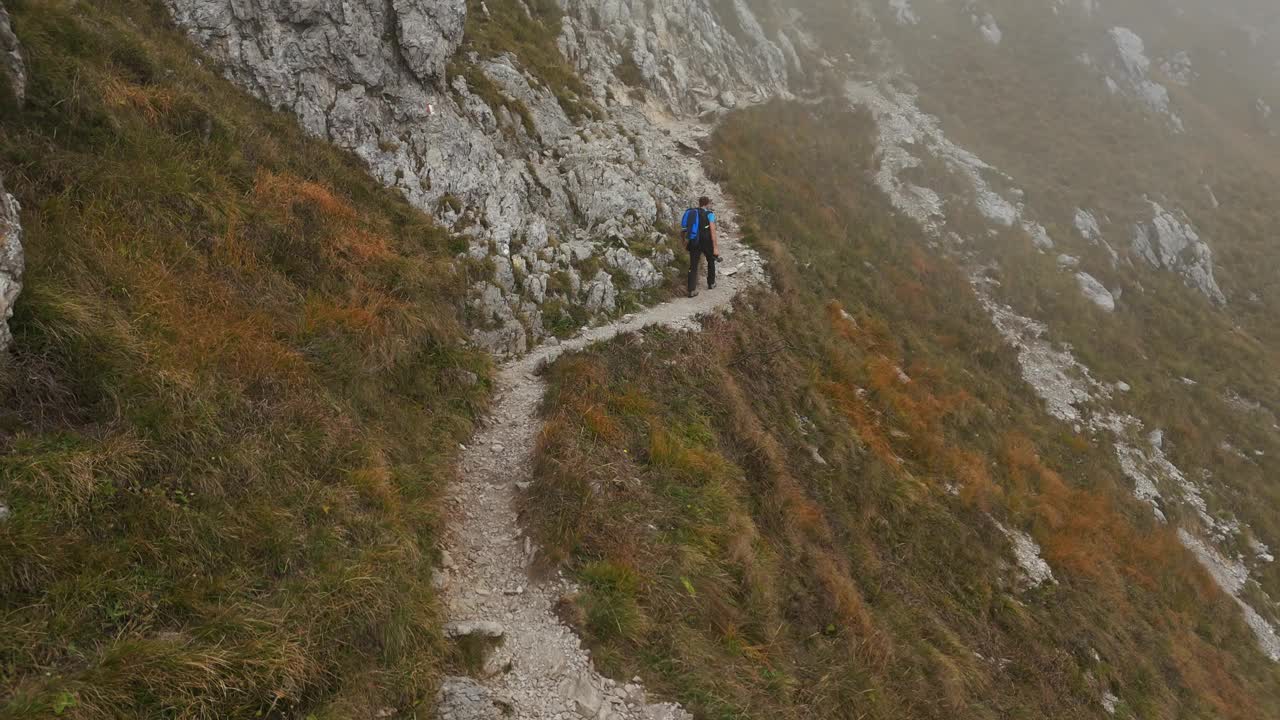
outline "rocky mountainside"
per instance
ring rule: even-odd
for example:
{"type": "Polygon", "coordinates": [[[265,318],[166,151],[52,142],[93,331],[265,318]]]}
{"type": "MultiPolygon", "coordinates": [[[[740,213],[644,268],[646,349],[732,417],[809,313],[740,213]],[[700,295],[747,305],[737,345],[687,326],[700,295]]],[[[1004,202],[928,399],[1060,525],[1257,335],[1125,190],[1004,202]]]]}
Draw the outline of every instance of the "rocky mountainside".
{"type": "Polygon", "coordinates": [[[402,190],[412,203],[472,237],[468,256],[492,265],[492,276],[475,281],[472,302],[479,320],[478,341],[499,352],[520,353],[548,333],[547,302],[583,308],[582,319],[615,312],[621,289],[646,290],[658,287],[673,257],[659,232],[700,192],[679,169],[678,154],[692,150],[663,130],[662,116],[718,113],[741,103],[787,95],[789,74],[800,70],[797,53],[785,34],[766,37],[748,5],[738,0],[727,23],[707,1],[568,3],[564,19],[544,20],[522,2],[467,3],[462,0],[417,0],[297,3],[265,1],[247,5],[229,0],[168,0],[177,22],[237,81],[275,107],[294,111],[307,131],[357,153],[384,183],[402,190]],[[520,57],[518,51],[480,54],[466,47],[464,29],[502,22],[542,27],[582,77],[578,90],[556,87],[520,57]]]}
{"type": "MultiPolygon", "coordinates": [[[[792,376],[798,389],[835,356],[840,381],[815,386],[849,422],[804,415],[812,398],[793,397],[776,429],[747,410],[762,398],[694,386],[709,409],[663,407],[615,387],[610,409],[688,425],[647,436],[642,423],[612,423],[595,396],[608,378],[585,377],[579,405],[549,427],[567,453],[586,437],[592,454],[635,433],[634,448],[621,448],[620,468],[664,452],[710,505],[734,507],[734,531],[751,526],[756,510],[730,492],[747,474],[702,445],[714,445],[713,423],[786,481],[785,532],[817,567],[818,587],[769,586],[754,598],[773,629],[825,591],[866,642],[842,648],[836,662],[898,661],[943,687],[954,713],[987,683],[860,612],[863,597],[849,568],[844,506],[824,526],[822,495],[863,489],[919,461],[898,447],[947,453],[889,503],[901,508],[936,490],[969,503],[967,483],[1034,472],[1045,485],[1075,491],[1109,472],[1123,498],[1093,488],[1080,506],[1178,556],[1234,625],[1176,629],[1174,688],[1207,696],[1214,679],[1197,674],[1220,656],[1249,668],[1249,683],[1260,688],[1280,661],[1280,253],[1273,242],[1280,193],[1280,24],[1263,0],[130,0],[127,10],[40,0],[0,7],[0,118],[23,139],[0,142],[0,321],[19,307],[15,343],[0,324],[0,345],[34,378],[10,372],[8,392],[27,404],[0,426],[0,440],[19,459],[0,467],[20,480],[0,487],[0,527],[23,529],[25,547],[57,547],[58,567],[29,551],[16,577],[28,629],[74,616],[76,648],[4,646],[33,717],[83,702],[79,718],[174,705],[162,692],[178,672],[88,651],[99,636],[118,632],[121,643],[145,636],[138,657],[198,648],[213,670],[173,692],[191,718],[220,707],[272,716],[348,695],[376,669],[333,691],[344,664],[364,662],[408,636],[418,651],[440,610],[425,588],[440,538],[419,530],[436,521],[455,452],[499,458],[483,477],[529,470],[500,444],[466,448],[464,441],[490,389],[478,348],[516,357],[631,329],[656,313],[630,314],[667,299],[683,260],[674,222],[714,181],[734,180],[757,204],[736,208],[745,244],[770,235],[776,294],[815,292],[777,312],[797,332],[820,336],[792,376]],[[167,536],[179,526],[220,542],[199,553],[239,572],[225,607],[187,587],[186,546],[153,552],[154,575],[179,578],[44,618],[47,578],[78,572],[84,517],[177,518],[156,533],[109,523],[93,532],[167,536]],[[914,377],[912,345],[944,347],[965,332],[921,342],[911,313],[848,312],[856,274],[913,278],[892,288],[901,307],[982,325],[960,377],[1011,380],[963,425],[967,433],[1028,398],[1055,466],[1008,438],[944,438],[951,416],[979,391],[914,377]],[[235,658],[221,651],[221,622],[278,606],[259,602],[255,582],[272,575],[377,567],[422,591],[406,611],[394,587],[381,587],[368,633],[335,609],[331,631],[299,615],[288,588],[271,597],[295,627],[317,632],[298,653],[258,663],[254,633],[240,633],[235,658]],[[709,133],[758,104],[794,120],[813,106],[859,118],[869,167],[827,138],[799,169],[768,152],[736,159],[753,177],[727,177],[725,160],[707,156],[709,133]],[[788,224],[774,189],[801,185],[806,174],[863,180],[891,219],[824,206],[822,187],[804,210],[809,225],[788,224]],[[909,226],[921,255],[813,251],[819,261],[788,265],[812,225],[834,244],[850,239],[846,217],[869,218],[868,236],[909,226]],[[301,489],[281,490],[257,513],[261,479],[312,454],[301,489]],[[914,278],[955,279],[961,311],[920,300],[933,289],[914,278]],[[312,552],[363,550],[360,538],[383,537],[383,551],[307,565],[312,552]],[[112,186],[124,168],[146,180],[116,209],[112,186]],[[100,666],[123,668],[111,696],[90,679],[100,666]],[[139,40],[138,17],[170,33],[166,44],[139,40]],[[150,216],[143,252],[122,241],[150,216]],[[905,407],[931,420],[878,425],[905,407]],[[883,477],[829,477],[883,463],[883,477]],[[334,145],[359,161],[335,160],[311,147],[334,145]],[[189,308],[217,310],[194,329],[189,308]]],[[[951,529],[981,539],[1001,623],[1095,616],[1068,603],[1089,591],[1087,552],[1050,544],[1028,508],[929,506],[951,529]]],[[[1036,694],[1016,676],[1052,670],[1051,681],[1088,700],[1065,717],[1140,717],[1181,698],[1112,683],[1098,651],[1046,632],[1044,657],[1072,656],[1007,672],[1004,659],[979,655],[982,676],[1036,694]]],[[[432,702],[419,694],[440,680],[437,656],[380,681],[404,708],[432,702]]],[[[502,383],[519,396],[521,449],[535,444],[527,426],[543,386],[515,359],[502,383]]],[[[473,517],[479,547],[497,539],[534,556],[514,517],[473,517]]],[[[828,691],[825,674],[797,690],[785,667],[753,677],[754,691],[816,698],[828,691]]],[[[755,252],[728,258],[745,282],[735,308],[755,309],[766,274],[755,252]]],[[[627,689],[564,708],[565,717],[645,711],[627,689]]],[[[538,623],[575,648],[557,591],[538,594],[538,623]]],[[[517,592],[435,587],[478,607],[527,608],[517,592]]],[[[601,560],[595,591],[640,594],[629,556],[620,571],[601,560]]],[[[827,643],[849,631],[832,622],[797,640],[820,666],[827,643]]],[[[727,363],[734,319],[709,323],[714,341],[695,349],[727,363]]],[[[803,338],[761,327],[765,355],[797,351],[803,338]]],[[[676,515],[694,507],[678,482],[652,501],[676,515]]],[[[726,646],[743,657],[765,656],[723,617],[726,646]]],[[[583,364],[627,368],[642,339],[583,364]]],[[[896,546],[866,570],[923,587],[933,578],[893,577],[896,546]]],[[[764,546],[745,530],[731,545],[736,564],[764,546]]],[[[120,534],[109,559],[133,570],[132,538],[120,534]]],[[[700,578],[677,575],[679,603],[699,597],[700,578]]],[[[345,593],[302,581],[307,603],[345,593]]],[[[969,663],[975,652],[949,636],[937,642],[969,663]]],[[[753,354],[740,381],[772,368],[753,354]]],[[[643,368],[659,384],[676,361],[643,368]]],[[[662,517],[632,531],[661,536],[662,517]]],[[[470,680],[451,684],[471,708],[470,680]]]]}
{"type": "Polygon", "coordinates": [[[1240,607],[1265,656],[1280,662],[1280,615],[1267,514],[1242,498],[1262,494],[1269,470],[1259,466],[1248,481],[1221,476],[1222,464],[1187,452],[1184,446],[1204,440],[1180,434],[1181,458],[1171,457],[1166,431],[1147,424],[1179,421],[1156,409],[1120,399],[1133,389],[1125,379],[1141,374],[1169,388],[1158,393],[1181,403],[1203,381],[1216,386],[1217,398],[1197,397],[1192,425],[1217,426],[1223,448],[1233,448],[1232,433],[1260,434],[1273,444],[1280,426],[1258,427],[1247,412],[1221,424],[1206,419],[1216,411],[1228,416],[1242,383],[1274,400],[1275,384],[1246,381],[1256,367],[1275,364],[1275,338],[1255,311],[1276,306],[1273,278],[1251,279],[1248,264],[1275,259],[1255,243],[1263,228],[1243,226],[1240,219],[1268,209],[1214,187],[1248,176],[1274,193],[1277,169],[1250,156],[1276,149],[1271,105],[1280,89],[1280,74],[1265,56],[1267,29],[1236,16],[1213,16],[1205,7],[1155,3],[1054,2],[1042,7],[993,2],[966,4],[965,8],[902,0],[877,15],[891,40],[878,56],[889,71],[848,85],[850,101],[873,112],[880,128],[878,184],[901,212],[919,222],[947,253],[969,265],[975,288],[1000,332],[1018,350],[1024,376],[1052,414],[1098,442],[1111,443],[1133,490],[1162,523],[1175,522],[1179,538],[1240,607]],[[1073,331],[1065,327],[1095,314],[1078,307],[1065,316],[1043,287],[1011,292],[1009,263],[1020,247],[1035,248],[1045,272],[1056,272],[1098,311],[1096,323],[1137,324],[1139,356],[1114,365],[1121,348],[1094,345],[1107,330],[1073,331]],[[1209,335],[1211,325],[1256,344],[1256,354],[1217,358],[1191,374],[1182,348],[1157,346],[1164,327],[1209,335]],[[984,112],[944,97],[961,75],[935,65],[944,54],[948,63],[965,63],[973,93],[1013,114],[979,129],[969,126],[984,112]],[[1089,344],[1094,363],[1105,358],[1110,382],[1098,382],[1099,369],[1077,358],[1071,343],[1089,344]],[[1130,144],[1107,147],[1109,131],[1132,137],[1130,144]],[[1023,83],[1026,95],[1011,94],[1000,82],[1023,83]],[[1161,274],[1173,275],[1192,295],[1163,282],[1161,274]],[[956,129],[973,144],[962,148],[949,134],[956,129]],[[1124,156],[1127,168],[1109,165],[1108,153],[1124,156]],[[1065,123],[1044,118],[1044,112],[1065,114],[1065,123]],[[1214,234],[1201,229],[1210,223],[1224,231],[1214,234]],[[1214,44],[1230,36],[1247,42],[1214,44]],[[1038,92],[1052,81],[1053,95],[1038,92]],[[1038,146],[1012,146],[1029,139],[1038,146]]]}
{"type": "MultiPolygon", "coordinates": [[[[1084,97],[1144,135],[1144,164],[1164,168],[1232,135],[1274,133],[1273,106],[1280,86],[1264,52],[1273,29],[1246,3],[1234,17],[1210,19],[1208,7],[1133,1],[1050,0],[1040,5],[985,0],[957,4],[904,0],[845,4],[808,0],[783,8],[739,1],[675,0],[543,4],[416,0],[297,3],[262,0],[248,5],[224,0],[168,0],[175,19],[236,80],[273,106],[294,111],[307,131],[356,152],[382,181],[471,238],[466,256],[491,268],[491,276],[475,279],[470,295],[480,343],[502,353],[521,353],[549,333],[550,313],[576,307],[575,325],[617,311],[621,291],[655,289],[675,259],[660,231],[698,190],[676,159],[693,148],[690,139],[671,135],[669,117],[716,116],[739,105],[784,98],[825,78],[847,80],[850,103],[871,109],[882,127],[881,184],[901,209],[962,255],[971,254],[976,235],[1018,233],[1052,261],[1090,305],[1113,315],[1152,278],[1168,272],[1214,307],[1261,302],[1259,280],[1222,284],[1215,242],[1188,210],[1221,207],[1210,173],[1190,184],[1153,176],[1151,186],[1127,185],[1123,170],[1100,180],[1126,194],[1104,196],[1081,185],[1057,198],[1019,186],[1044,187],[1043,178],[985,160],[947,137],[947,128],[969,118],[929,114],[928,107],[947,107],[944,81],[955,69],[937,70],[932,55],[960,43],[993,64],[1002,52],[1016,59],[1027,47],[1053,48],[1036,63],[1017,67],[1020,82],[1068,84],[1070,103],[1084,97]],[[577,80],[567,84],[508,35],[509,47],[474,48],[469,37],[503,22],[503,12],[544,31],[577,80]],[[819,21],[835,14],[858,33],[840,41],[819,21]],[[1211,79],[1250,77],[1233,98],[1211,79]],[[952,219],[963,206],[976,210],[977,226],[952,219]],[[1248,40],[1240,49],[1210,44],[1234,34],[1248,40]]],[[[1076,419],[1098,391],[1040,385],[1043,368],[1028,367],[1028,376],[1064,418],[1076,419]]],[[[1255,624],[1267,653],[1280,657],[1269,599],[1255,624]]],[[[1162,480],[1195,506],[1198,497],[1173,469],[1162,480]]],[[[1159,448],[1134,449],[1121,442],[1117,450],[1159,459],[1159,448]]],[[[1033,121],[1039,96],[1017,101],[1033,121]]],[[[993,320],[1005,328],[1003,303],[992,300],[993,320]]],[[[1119,423],[1126,438],[1142,425],[1134,418],[1119,423]]],[[[1000,257],[971,255],[975,268],[1000,257]]],[[[1010,330],[1010,342],[1022,343],[1023,332],[1010,330]]],[[[1037,133],[1034,121],[1017,132],[1037,133]]]]}

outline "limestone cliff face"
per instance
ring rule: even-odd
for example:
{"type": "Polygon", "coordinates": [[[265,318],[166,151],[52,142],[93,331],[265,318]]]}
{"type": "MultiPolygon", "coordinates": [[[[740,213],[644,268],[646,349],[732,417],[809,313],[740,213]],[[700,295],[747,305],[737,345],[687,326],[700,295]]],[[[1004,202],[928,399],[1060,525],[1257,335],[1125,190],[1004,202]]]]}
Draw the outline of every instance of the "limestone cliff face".
{"type": "Polygon", "coordinates": [[[708,113],[735,106],[741,101],[788,95],[789,77],[805,72],[794,44],[803,41],[803,34],[793,30],[795,40],[783,29],[770,38],[744,0],[732,0],[721,15],[705,0],[604,0],[600,2],[573,0],[566,3],[568,14],[561,40],[561,49],[590,85],[600,93],[617,83],[621,68],[631,68],[635,77],[661,105],[682,113],[708,113]]]}
{"type": "Polygon", "coordinates": [[[668,222],[698,192],[681,159],[678,140],[658,126],[658,118],[713,112],[748,98],[783,94],[799,61],[788,39],[770,40],[742,0],[732,3],[733,16],[723,23],[708,0],[620,0],[602,3],[569,0],[559,46],[581,73],[605,116],[595,119],[571,118],[551,90],[510,54],[489,60],[460,53],[467,10],[465,0],[167,0],[176,22],[225,68],[225,74],[275,107],[293,112],[307,131],[357,153],[383,183],[401,190],[412,203],[472,236],[470,256],[493,261],[494,278],[474,285],[471,303],[479,321],[478,341],[499,352],[520,352],[545,333],[543,308],[550,299],[594,313],[611,313],[619,293],[614,277],[639,290],[658,282],[671,253],[638,258],[626,247],[637,239],[652,244],[656,223],[668,222]],[[509,100],[528,109],[529,123],[503,107],[493,108],[463,74],[448,75],[451,61],[479,72],[509,100]],[[622,66],[637,68],[645,102],[638,101],[619,77],[622,66]]]}

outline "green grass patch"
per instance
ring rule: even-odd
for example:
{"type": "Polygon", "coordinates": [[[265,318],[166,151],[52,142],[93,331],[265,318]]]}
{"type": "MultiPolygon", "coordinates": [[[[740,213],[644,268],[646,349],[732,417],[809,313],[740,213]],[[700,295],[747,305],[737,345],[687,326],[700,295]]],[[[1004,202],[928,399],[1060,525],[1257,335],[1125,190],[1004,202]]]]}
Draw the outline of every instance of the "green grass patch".
{"type": "Polygon", "coordinates": [[[27,273],[14,320],[15,347],[0,363],[0,492],[13,514],[0,528],[0,717],[12,718],[366,717],[388,705],[408,712],[430,699],[446,654],[430,581],[441,489],[452,476],[455,449],[487,402],[488,358],[467,347],[459,318],[468,279],[452,265],[458,240],[370,177],[356,158],[305,137],[295,122],[239,92],[201,61],[158,2],[8,2],[31,71],[26,107],[0,113],[0,171],[23,207],[27,273]]]}

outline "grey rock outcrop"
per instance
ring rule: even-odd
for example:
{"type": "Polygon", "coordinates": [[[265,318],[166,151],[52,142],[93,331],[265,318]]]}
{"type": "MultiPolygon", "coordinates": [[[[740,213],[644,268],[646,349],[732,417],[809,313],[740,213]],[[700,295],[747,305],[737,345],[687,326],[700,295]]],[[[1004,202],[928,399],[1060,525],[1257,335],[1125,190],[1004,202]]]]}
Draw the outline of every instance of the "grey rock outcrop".
{"type": "Polygon", "coordinates": [[[442,720],[499,720],[508,716],[512,705],[505,699],[497,696],[484,686],[469,678],[459,677],[447,677],[444,681],[437,697],[438,713],[442,720]]]}
{"type": "Polygon", "coordinates": [[[19,42],[12,28],[11,19],[4,5],[0,2],[0,73],[8,83],[11,91],[20,105],[24,101],[26,82],[26,68],[19,42]]]}
{"type": "Polygon", "coordinates": [[[1092,212],[1082,209],[1077,209],[1074,217],[1073,224],[1077,231],[1084,239],[1092,242],[1096,242],[1102,239],[1102,235],[1099,223],[1096,217],[1092,212]]]}
{"type": "Polygon", "coordinates": [[[1075,276],[1082,293],[1085,297],[1106,312],[1114,312],[1116,308],[1115,296],[1096,278],[1085,272],[1077,272],[1075,276]]]}
{"type": "Polygon", "coordinates": [[[1151,79],[1150,74],[1152,63],[1147,55],[1144,40],[1133,31],[1124,27],[1114,27],[1109,32],[1114,52],[1112,64],[1114,74],[1107,77],[1109,87],[1114,92],[1122,92],[1139,100],[1151,110],[1168,118],[1171,127],[1178,132],[1184,131],[1182,120],[1173,109],[1167,87],[1151,79]]]}
{"type": "Polygon", "coordinates": [[[498,352],[519,353],[544,335],[541,306],[553,298],[595,313],[612,313],[618,298],[612,279],[594,277],[583,283],[576,266],[596,258],[620,270],[637,289],[660,283],[669,254],[643,260],[605,255],[606,249],[632,237],[648,237],[657,225],[671,223],[705,176],[657,117],[688,117],[709,103],[716,109],[787,93],[790,42],[771,41],[744,1],[665,0],[661,2],[565,0],[560,47],[605,111],[593,119],[570,114],[548,84],[533,78],[513,54],[486,60],[461,52],[467,8],[462,0],[166,0],[178,25],[223,66],[228,76],[275,107],[295,113],[306,131],[356,153],[382,183],[400,190],[410,202],[471,237],[470,259],[494,261],[495,277],[473,283],[469,305],[482,318],[475,341],[498,352]],[[649,102],[635,106],[617,77],[625,57],[637,67],[649,102]],[[469,72],[449,75],[455,64],[469,72]],[[569,283],[549,282],[559,276],[571,278],[569,283]]]}
{"type": "Polygon", "coordinates": [[[647,91],[663,108],[691,114],[735,107],[743,95],[758,99],[788,94],[788,68],[795,53],[793,40],[784,33],[770,39],[745,0],[712,3],[705,0],[570,0],[562,4],[568,13],[560,41],[561,49],[602,100],[610,88],[619,88],[619,68],[628,65],[647,91]]]}
{"type": "Polygon", "coordinates": [[[607,264],[621,271],[627,278],[632,288],[645,289],[656,287],[662,282],[663,276],[655,267],[651,260],[638,258],[625,248],[612,248],[606,252],[605,257],[607,264]]]}
{"type": "Polygon", "coordinates": [[[1199,235],[1184,214],[1168,211],[1156,202],[1148,200],[1152,213],[1152,219],[1148,222],[1137,224],[1134,229],[1133,250],[1150,265],[1180,274],[1189,286],[1200,291],[1219,305],[1226,305],[1226,298],[1215,279],[1212,249],[1199,235]]]}

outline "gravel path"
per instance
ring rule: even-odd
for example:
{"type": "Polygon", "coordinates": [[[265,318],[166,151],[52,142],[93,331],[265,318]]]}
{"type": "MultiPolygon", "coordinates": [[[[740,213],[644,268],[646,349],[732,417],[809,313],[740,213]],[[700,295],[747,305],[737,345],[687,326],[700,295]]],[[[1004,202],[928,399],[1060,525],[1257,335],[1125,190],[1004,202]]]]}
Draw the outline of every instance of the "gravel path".
{"type": "MultiPolygon", "coordinates": [[[[692,717],[677,705],[650,702],[638,680],[622,682],[600,676],[574,632],[557,618],[553,607],[576,589],[564,576],[534,580],[528,570],[537,549],[518,523],[515,503],[518,493],[531,479],[532,456],[540,425],[537,410],[547,386],[538,371],[559,356],[617,336],[657,325],[696,332],[701,327],[698,318],[727,307],[741,290],[765,280],[763,265],[756,252],[740,244],[733,206],[716,185],[707,179],[697,158],[685,158],[692,186],[713,197],[718,216],[722,262],[717,288],[692,299],[676,300],[586,331],[570,341],[546,344],[501,368],[494,412],[463,454],[460,479],[451,489],[447,508],[453,523],[446,537],[446,552],[436,582],[443,590],[450,619],[445,632],[460,643],[498,642],[476,677],[447,677],[439,695],[439,713],[442,720],[554,720],[684,720],[692,717]]],[[[674,140],[693,147],[706,130],[698,125],[665,123],[674,140]]]]}

